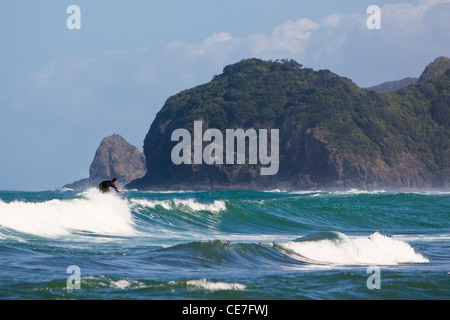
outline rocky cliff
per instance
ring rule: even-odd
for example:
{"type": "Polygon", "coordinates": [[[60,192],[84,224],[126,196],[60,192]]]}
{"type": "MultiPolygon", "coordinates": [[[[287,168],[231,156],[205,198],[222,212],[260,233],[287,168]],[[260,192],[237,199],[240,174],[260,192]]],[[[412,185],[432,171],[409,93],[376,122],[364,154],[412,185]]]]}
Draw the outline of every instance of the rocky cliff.
{"type": "Polygon", "coordinates": [[[427,81],[429,81],[435,79],[440,76],[441,76],[450,69],[450,59],[446,57],[440,57],[436,59],[426,67],[424,71],[418,80],[417,83],[421,83],[427,81]]]}
{"type": "Polygon", "coordinates": [[[90,166],[89,173],[89,177],[64,186],[65,188],[82,189],[98,186],[99,182],[106,180],[110,180],[115,177],[119,179],[119,185],[124,185],[133,180],[143,177],[146,173],[145,160],[145,155],[135,147],[128,143],[124,138],[117,134],[115,134],[102,140],[95,154],[95,156],[90,166]]]}
{"type": "MultiPolygon", "coordinates": [[[[450,70],[428,66],[425,73],[433,75],[424,80],[392,93],[375,92],[359,88],[350,80],[339,76],[327,70],[315,71],[304,67],[292,60],[272,61],[249,59],[226,67],[221,75],[215,76],[211,82],[180,93],[169,98],[154,120],[144,142],[144,150],[148,172],[143,178],[132,181],[128,187],[141,189],[164,190],[184,189],[195,190],[244,189],[277,189],[343,188],[394,189],[450,188],[450,70]],[[201,135],[214,128],[215,140],[222,134],[225,143],[227,129],[279,131],[279,170],[273,175],[260,175],[261,168],[265,166],[260,162],[251,162],[249,150],[243,164],[214,163],[210,164],[196,160],[195,150],[211,150],[211,137],[195,139],[194,121],[202,121],[201,135]],[[193,139],[184,144],[183,152],[175,154],[186,156],[181,164],[174,163],[173,150],[182,140],[171,136],[178,129],[185,129],[193,139]]],[[[219,151],[220,159],[226,159],[225,144],[210,154],[216,157],[219,151]]],[[[445,65],[446,58],[439,59],[439,65],[445,65]]],[[[245,146],[248,150],[251,142],[247,140],[245,146]]],[[[274,146],[269,144],[268,149],[273,150],[274,146]]]]}

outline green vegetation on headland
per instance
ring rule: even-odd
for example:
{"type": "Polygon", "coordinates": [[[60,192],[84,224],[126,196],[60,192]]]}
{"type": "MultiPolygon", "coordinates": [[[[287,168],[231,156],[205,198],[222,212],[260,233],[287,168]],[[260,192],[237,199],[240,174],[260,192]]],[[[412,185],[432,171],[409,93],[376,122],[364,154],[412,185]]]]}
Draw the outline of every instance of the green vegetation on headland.
{"type": "Polygon", "coordinates": [[[263,61],[258,59],[250,59],[225,67],[223,73],[214,77],[211,82],[179,93],[169,98],[154,120],[144,142],[144,150],[148,171],[146,176],[132,182],[129,186],[144,189],[218,189],[241,188],[263,189],[274,188],[292,189],[326,187],[397,188],[450,188],[450,70],[447,58],[440,58],[426,68],[427,74],[425,79],[395,92],[386,93],[362,89],[350,80],[339,76],[327,70],[313,71],[292,60],[263,61]],[[280,170],[276,176],[262,177],[256,173],[261,165],[174,165],[171,160],[170,153],[175,143],[171,139],[171,133],[177,128],[185,128],[192,132],[193,125],[196,120],[202,120],[205,128],[216,128],[222,131],[233,128],[280,129],[280,170]]]}

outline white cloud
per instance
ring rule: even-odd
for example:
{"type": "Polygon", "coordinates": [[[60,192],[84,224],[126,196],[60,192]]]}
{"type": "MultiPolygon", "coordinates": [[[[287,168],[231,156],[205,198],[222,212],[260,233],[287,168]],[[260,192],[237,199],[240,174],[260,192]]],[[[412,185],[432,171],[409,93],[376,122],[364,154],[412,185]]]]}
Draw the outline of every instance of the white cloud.
{"type": "Polygon", "coordinates": [[[294,20],[290,20],[276,26],[268,33],[253,33],[244,37],[234,38],[228,33],[214,34],[199,43],[190,43],[174,40],[166,49],[172,54],[171,58],[188,61],[196,59],[206,65],[221,64],[221,68],[227,64],[234,63],[242,59],[254,57],[266,59],[292,58],[307,66],[315,68],[327,68],[337,73],[351,78],[361,85],[367,85],[372,81],[379,81],[371,75],[376,74],[385,81],[395,79],[395,73],[401,76],[417,76],[420,69],[440,55],[447,55],[450,50],[449,38],[450,22],[450,0],[419,0],[414,4],[406,3],[388,4],[381,7],[381,30],[369,30],[366,25],[366,21],[369,17],[365,10],[346,14],[336,13],[328,15],[317,21],[305,17],[294,20]],[[370,75],[373,79],[367,79],[370,75]]]}
{"type": "Polygon", "coordinates": [[[275,52],[285,52],[296,55],[301,54],[307,47],[313,32],[320,28],[319,24],[307,18],[301,18],[296,21],[290,20],[274,28],[270,35],[263,33],[254,33],[245,38],[233,38],[229,33],[223,32],[214,34],[208,37],[202,43],[190,43],[178,40],[172,41],[166,48],[166,53],[171,54],[178,53],[188,60],[192,60],[200,58],[208,58],[217,61],[230,63],[229,59],[233,57],[253,55],[262,57],[269,56],[275,52]]]}
{"type": "MultiPolygon", "coordinates": [[[[34,74],[23,90],[14,97],[9,96],[8,101],[22,110],[28,105],[44,105],[49,110],[61,110],[61,105],[77,105],[85,110],[94,104],[108,108],[117,108],[121,105],[145,105],[140,99],[166,94],[171,95],[181,90],[209,80],[226,65],[251,57],[267,59],[292,58],[308,67],[325,68],[353,79],[359,84],[370,74],[376,74],[385,81],[395,79],[394,74],[403,67],[404,76],[418,76],[418,70],[411,71],[411,64],[416,64],[420,70],[438,56],[450,52],[449,36],[450,22],[447,18],[450,13],[450,0],[420,0],[415,4],[389,4],[382,7],[382,29],[373,31],[366,28],[367,12],[345,14],[337,13],[328,15],[317,21],[306,18],[287,21],[276,26],[268,33],[253,33],[243,37],[234,37],[228,32],[214,33],[200,42],[172,41],[162,51],[158,48],[139,48],[134,51],[107,51],[91,56],[72,55],[60,58],[34,74]],[[388,68],[393,64],[397,68],[388,68]],[[383,73],[379,70],[388,70],[383,73]]],[[[155,111],[162,105],[154,105],[155,111]]],[[[373,78],[369,81],[378,82],[377,78],[373,78]]],[[[166,95],[158,100],[164,101],[166,95]]]]}
{"type": "Polygon", "coordinates": [[[315,22],[307,18],[301,18],[294,22],[291,20],[281,25],[274,28],[272,34],[272,38],[277,39],[288,39],[305,40],[310,39],[311,31],[319,28],[319,25],[315,22]]]}
{"type": "MultiPolygon", "coordinates": [[[[183,89],[208,81],[225,66],[245,58],[281,59],[286,58],[295,59],[307,67],[326,68],[352,79],[360,85],[372,85],[380,81],[395,80],[398,73],[407,76],[418,76],[421,69],[435,58],[450,52],[450,18],[450,0],[420,0],[415,4],[389,4],[382,7],[382,30],[367,30],[366,23],[367,15],[365,11],[346,14],[336,13],[328,15],[317,21],[306,18],[287,21],[276,26],[268,33],[253,33],[243,37],[234,37],[228,32],[214,33],[200,42],[172,41],[162,50],[158,48],[139,48],[134,51],[112,50],[89,56],[71,55],[57,59],[34,74],[21,92],[3,99],[20,110],[25,110],[33,105],[41,105],[50,110],[60,111],[63,106],[87,110],[93,105],[102,106],[100,113],[106,109],[117,108],[126,105],[144,105],[149,102],[141,100],[150,98],[154,101],[161,101],[183,89]],[[417,69],[410,69],[412,64],[417,69]]],[[[156,112],[161,104],[152,105],[156,112]]]]}
{"type": "Polygon", "coordinates": [[[224,42],[228,41],[232,39],[232,37],[229,33],[225,33],[223,32],[221,33],[217,33],[207,38],[205,42],[208,45],[213,45],[216,43],[224,42]]]}
{"type": "Polygon", "coordinates": [[[390,4],[382,7],[382,16],[384,25],[388,25],[403,33],[409,33],[414,32],[420,28],[422,28],[423,18],[429,7],[423,6],[415,6],[411,4],[390,4]]]}
{"type": "Polygon", "coordinates": [[[336,14],[331,14],[323,18],[322,21],[323,26],[328,27],[338,27],[341,22],[341,20],[346,16],[341,14],[335,13],[336,14]]]}
{"type": "Polygon", "coordinates": [[[403,34],[413,34],[426,28],[425,21],[426,16],[430,9],[442,4],[450,4],[450,0],[418,0],[416,5],[407,3],[389,4],[382,7],[382,15],[383,23],[389,26],[397,32],[403,34]]]}
{"type": "Polygon", "coordinates": [[[434,6],[438,4],[450,3],[450,0],[418,0],[418,5],[421,6],[430,7],[434,6]]]}
{"type": "Polygon", "coordinates": [[[300,54],[308,47],[308,41],[314,31],[320,28],[319,24],[307,18],[301,18],[294,22],[291,20],[275,27],[270,36],[262,33],[250,35],[247,40],[249,44],[249,48],[252,53],[257,55],[275,51],[285,51],[291,54],[300,54]]]}
{"type": "Polygon", "coordinates": [[[166,53],[170,53],[181,50],[186,58],[190,60],[199,58],[208,54],[214,53],[223,52],[223,49],[228,50],[232,49],[233,45],[233,40],[232,36],[228,33],[223,32],[214,34],[205,39],[202,43],[188,43],[183,41],[175,40],[168,45],[166,49],[166,53]]]}

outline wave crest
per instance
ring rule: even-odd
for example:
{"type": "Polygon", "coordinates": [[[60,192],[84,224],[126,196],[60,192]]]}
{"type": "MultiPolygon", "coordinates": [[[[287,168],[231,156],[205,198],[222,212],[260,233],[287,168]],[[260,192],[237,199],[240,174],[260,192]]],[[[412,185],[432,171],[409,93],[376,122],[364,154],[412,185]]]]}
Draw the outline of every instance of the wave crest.
{"type": "Polygon", "coordinates": [[[422,263],[430,261],[417,252],[406,242],[382,235],[377,232],[367,237],[349,237],[342,233],[330,232],[329,234],[323,233],[319,235],[293,241],[278,243],[275,246],[280,249],[290,256],[296,259],[307,263],[333,265],[394,265],[412,263],[422,263]]]}
{"type": "Polygon", "coordinates": [[[183,200],[179,199],[167,200],[156,200],[134,199],[129,200],[134,206],[138,206],[150,208],[155,208],[156,206],[160,206],[167,210],[171,210],[175,208],[186,208],[191,211],[205,211],[214,212],[214,213],[226,210],[226,205],[224,201],[220,200],[216,200],[212,203],[206,204],[198,202],[193,199],[187,199],[183,200]]]}
{"type": "Polygon", "coordinates": [[[131,211],[126,201],[112,194],[100,194],[95,188],[78,195],[74,198],[62,200],[56,199],[43,202],[35,202],[15,201],[8,203],[0,201],[0,226],[7,229],[11,229],[20,232],[33,235],[47,237],[55,237],[68,235],[77,232],[85,232],[97,234],[108,235],[129,236],[135,234],[131,211]]]}

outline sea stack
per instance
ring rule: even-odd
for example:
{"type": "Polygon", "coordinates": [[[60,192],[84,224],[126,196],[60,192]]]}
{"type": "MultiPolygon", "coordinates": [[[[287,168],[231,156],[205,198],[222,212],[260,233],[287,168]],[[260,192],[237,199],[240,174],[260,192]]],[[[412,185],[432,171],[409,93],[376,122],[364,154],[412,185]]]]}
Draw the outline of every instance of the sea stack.
{"type": "Polygon", "coordinates": [[[65,188],[78,189],[84,189],[97,186],[100,181],[112,179],[114,177],[119,178],[119,185],[124,185],[135,179],[141,178],[146,174],[145,157],[143,153],[139,151],[136,147],[130,144],[121,136],[116,133],[103,139],[95,154],[95,156],[90,166],[88,178],[80,180],[64,186],[65,188]]]}

